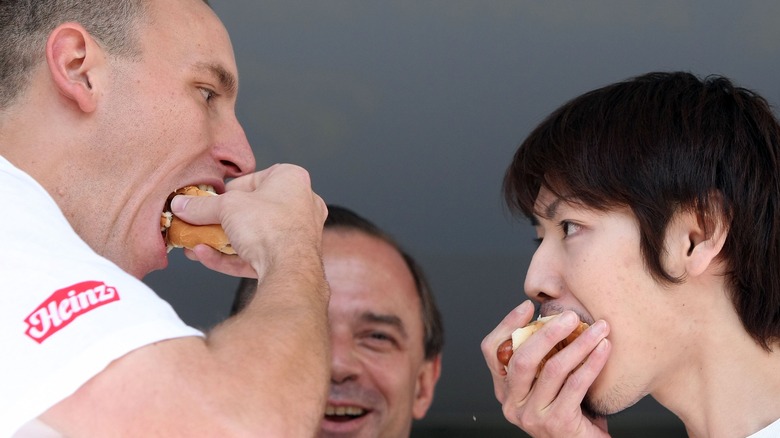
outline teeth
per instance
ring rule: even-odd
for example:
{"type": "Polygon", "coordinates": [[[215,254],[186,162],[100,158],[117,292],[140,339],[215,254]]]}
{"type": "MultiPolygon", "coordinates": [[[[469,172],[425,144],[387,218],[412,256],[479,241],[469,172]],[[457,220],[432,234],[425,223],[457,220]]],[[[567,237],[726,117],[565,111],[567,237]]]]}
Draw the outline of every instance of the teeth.
{"type": "Polygon", "coordinates": [[[161,218],[161,232],[162,232],[168,229],[171,225],[172,218],[173,216],[171,212],[167,211],[166,211],[162,213],[161,218]]]}
{"type": "Polygon", "coordinates": [[[325,411],[325,415],[330,416],[358,416],[362,415],[366,412],[361,408],[353,406],[336,406],[328,405],[325,411]]]}
{"type": "Polygon", "coordinates": [[[213,186],[205,184],[201,184],[197,186],[201,190],[216,194],[216,192],[213,186]]]}

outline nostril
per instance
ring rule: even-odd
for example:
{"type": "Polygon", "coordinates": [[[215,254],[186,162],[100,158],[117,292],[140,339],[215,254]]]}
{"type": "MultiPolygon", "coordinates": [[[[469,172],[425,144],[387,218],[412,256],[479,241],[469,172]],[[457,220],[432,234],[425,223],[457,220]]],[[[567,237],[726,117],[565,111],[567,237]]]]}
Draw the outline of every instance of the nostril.
{"type": "Polygon", "coordinates": [[[235,163],[231,161],[227,160],[221,160],[220,163],[228,169],[228,175],[232,177],[239,176],[243,173],[242,169],[235,163]]]}
{"type": "Polygon", "coordinates": [[[538,300],[543,302],[548,300],[551,299],[551,296],[543,292],[538,292],[535,297],[538,300]]]}
{"type": "Polygon", "coordinates": [[[348,373],[344,374],[340,373],[332,373],[330,380],[332,384],[342,384],[354,380],[358,377],[354,374],[348,373]]]}

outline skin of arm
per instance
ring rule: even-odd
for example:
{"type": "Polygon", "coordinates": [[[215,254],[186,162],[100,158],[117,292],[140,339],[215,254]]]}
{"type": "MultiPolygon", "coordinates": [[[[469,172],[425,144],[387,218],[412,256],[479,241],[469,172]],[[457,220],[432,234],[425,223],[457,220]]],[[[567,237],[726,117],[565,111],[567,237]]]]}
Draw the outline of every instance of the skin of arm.
{"type": "Polygon", "coordinates": [[[326,209],[321,199],[311,191],[307,172],[295,166],[280,165],[233,181],[226,195],[203,201],[195,198],[173,208],[186,220],[205,223],[218,214],[240,257],[222,255],[202,244],[188,255],[217,270],[246,272],[250,265],[260,280],[257,292],[245,310],[214,328],[205,339],[187,338],[169,340],[140,348],[120,358],[81,387],[75,394],[56,405],[44,414],[42,419],[68,436],[173,436],[312,436],[324,412],[328,384],[330,353],[327,319],[329,291],[322,266],[320,244],[326,209]],[[257,229],[276,230],[271,233],[257,233],[257,229]]]}
{"type": "Polygon", "coordinates": [[[309,174],[298,166],[282,164],[255,173],[254,154],[234,113],[237,71],[227,31],[207,5],[195,0],[148,1],[150,20],[139,29],[138,42],[143,57],[110,56],[82,25],[73,22],[59,23],[46,40],[45,58],[30,73],[29,86],[13,105],[0,111],[0,153],[46,188],[76,232],[96,252],[138,279],[167,264],[164,242],[159,232],[159,216],[169,192],[188,184],[211,183],[222,194],[211,199],[175,198],[174,214],[193,224],[222,224],[239,256],[225,256],[202,245],[184,253],[209,268],[225,274],[258,277],[260,287],[246,311],[214,328],[205,338],[187,337],[163,340],[125,353],[89,379],[73,393],[47,409],[39,418],[66,436],[211,436],[313,436],[322,415],[328,382],[329,354],[327,311],[329,292],[321,263],[322,228],[327,212],[324,202],[312,190],[309,174]]]}

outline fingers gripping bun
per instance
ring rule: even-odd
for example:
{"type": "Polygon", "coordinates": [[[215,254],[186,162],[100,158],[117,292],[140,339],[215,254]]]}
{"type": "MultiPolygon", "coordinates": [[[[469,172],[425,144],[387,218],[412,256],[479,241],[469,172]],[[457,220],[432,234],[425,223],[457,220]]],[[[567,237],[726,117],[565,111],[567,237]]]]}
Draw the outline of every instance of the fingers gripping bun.
{"type": "MultiPolygon", "coordinates": [[[[200,244],[205,244],[226,254],[235,254],[235,250],[232,247],[223,229],[220,224],[200,225],[195,225],[187,223],[166,211],[161,218],[161,223],[169,251],[173,248],[187,248],[191,249],[200,244]]],[[[215,196],[216,193],[193,186],[188,186],[175,191],[174,195],[180,194],[194,196],[215,196]]]]}
{"type": "MultiPolygon", "coordinates": [[[[511,338],[503,342],[499,347],[497,353],[499,362],[506,367],[514,351],[534,333],[540,329],[545,323],[558,315],[552,315],[545,317],[541,317],[525,326],[517,329],[512,333],[511,338]]],[[[580,322],[573,332],[560,342],[554,346],[552,350],[542,359],[537,369],[536,376],[538,376],[545,363],[556,353],[561,350],[572,342],[583,332],[590,326],[586,323],[580,322]]]]}

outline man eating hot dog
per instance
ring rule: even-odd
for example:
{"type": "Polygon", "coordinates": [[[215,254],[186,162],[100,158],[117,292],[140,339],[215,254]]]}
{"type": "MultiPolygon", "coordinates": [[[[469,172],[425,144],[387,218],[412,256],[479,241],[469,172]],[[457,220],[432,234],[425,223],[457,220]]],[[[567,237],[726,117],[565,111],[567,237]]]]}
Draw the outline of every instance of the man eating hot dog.
{"type": "Polygon", "coordinates": [[[515,329],[529,323],[535,308],[527,301],[513,311],[482,341],[482,351],[492,375],[495,392],[507,419],[533,436],[562,437],[608,437],[606,417],[626,409],[648,394],[679,417],[692,437],[780,437],[780,163],[780,127],[767,100],[721,76],[701,78],[685,72],[651,73],[591,91],[571,100],[548,116],[519,147],[505,175],[504,190],[508,204],[534,224],[539,242],[525,278],[525,293],[539,304],[542,316],[557,315],[515,349],[506,367],[499,362],[496,351],[515,329]],[[578,326],[580,319],[591,326],[547,361],[536,376],[538,365],[548,352],[578,326]]]}

